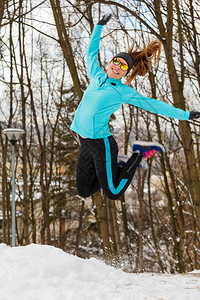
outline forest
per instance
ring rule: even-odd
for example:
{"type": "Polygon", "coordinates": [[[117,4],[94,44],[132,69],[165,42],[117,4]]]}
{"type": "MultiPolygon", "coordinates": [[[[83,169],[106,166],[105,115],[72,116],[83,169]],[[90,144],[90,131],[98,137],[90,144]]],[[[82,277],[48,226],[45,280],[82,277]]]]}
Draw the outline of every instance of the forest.
{"type": "Polygon", "coordinates": [[[127,192],[118,201],[109,200],[101,191],[86,199],[79,196],[76,187],[76,166],[79,150],[79,142],[75,133],[69,129],[76,109],[89,83],[86,62],[86,52],[93,27],[104,14],[112,14],[111,20],[103,29],[99,53],[99,64],[105,72],[113,56],[120,51],[126,51],[133,44],[140,49],[150,41],[157,39],[162,42],[162,53],[159,61],[145,77],[137,77],[130,85],[147,97],[158,99],[187,111],[199,111],[200,95],[200,6],[199,0],[119,0],[115,1],[103,0],[0,0],[0,174],[0,242],[11,246],[12,195],[11,146],[8,140],[1,132],[7,128],[22,128],[25,132],[15,145],[16,157],[15,171],[16,185],[16,244],[21,246],[33,243],[53,245],[67,252],[83,258],[95,257],[128,272],[141,272],[146,271],[180,273],[200,269],[200,121],[180,121],[150,113],[130,105],[124,105],[110,119],[109,126],[118,143],[119,153],[131,155],[131,147],[134,140],[156,141],[162,144],[165,152],[145,161],[147,167],[139,168],[127,192]]]}

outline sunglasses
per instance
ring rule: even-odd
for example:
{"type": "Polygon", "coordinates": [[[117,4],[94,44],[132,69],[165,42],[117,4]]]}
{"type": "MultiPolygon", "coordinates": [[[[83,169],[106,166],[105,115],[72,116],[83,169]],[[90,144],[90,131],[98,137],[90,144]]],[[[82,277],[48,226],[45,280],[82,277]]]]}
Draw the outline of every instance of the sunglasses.
{"type": "Polygon", "coordinates": [[[128,65],[124,64],[117,58],[113,58],[112,62],[114,63],[112,64],[119,65],[120,63],[120,66],[123,71],[127,71],[128,69],[128,65]]]}

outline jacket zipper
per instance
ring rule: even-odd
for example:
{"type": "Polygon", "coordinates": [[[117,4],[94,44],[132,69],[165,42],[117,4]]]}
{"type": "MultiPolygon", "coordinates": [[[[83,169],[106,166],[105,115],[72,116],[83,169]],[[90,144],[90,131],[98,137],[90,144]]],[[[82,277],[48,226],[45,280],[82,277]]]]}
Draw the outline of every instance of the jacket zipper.
{"type": "Polygon", "coordinates": [[[107,81],[108,77],[108,75],[105,80],[100,86],[101,88],[103,84],[107,81]]]}

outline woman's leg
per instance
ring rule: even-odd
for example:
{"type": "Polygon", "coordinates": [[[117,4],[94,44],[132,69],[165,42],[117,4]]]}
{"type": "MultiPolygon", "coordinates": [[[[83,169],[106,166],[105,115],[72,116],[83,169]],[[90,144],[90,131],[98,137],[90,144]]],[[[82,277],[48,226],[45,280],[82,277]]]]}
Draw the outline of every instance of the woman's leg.
{"type": "Polygon", "coordinates": [[[119,199],[124,192],[125,192],[129,185],[142,158],[142,154],[138,153],[133,154],[123,167],[119,169],[117,161],[118,151],[118,147],[116,141],[111,135],[110,137],[102,139],[88,140],[88,146],[93,156],[94,163],[96,171],[97,176],[101,187],[105,193],[107,197],[114,200],[119,199]]]}
{"type": "Polygon", "coordinates": [[[84,139],[80,137],[81,146],[77,165],[76,176],[76,182],[77,186],[78,194],[83,197],[88,197],[90,196],[100,189],[100,185],[96,174],[93,158],[92,152],[89,150],[88,145],[88,139],[84,139]]]}

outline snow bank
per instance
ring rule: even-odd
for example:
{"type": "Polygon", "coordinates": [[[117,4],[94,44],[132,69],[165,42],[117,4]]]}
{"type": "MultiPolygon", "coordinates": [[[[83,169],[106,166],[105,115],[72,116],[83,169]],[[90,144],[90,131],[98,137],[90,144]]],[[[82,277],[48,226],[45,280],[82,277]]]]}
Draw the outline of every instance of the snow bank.
{"type": "Polygon", "coordinates": [[[195,300],[200,299],[200,278],[198,274],[178,275],[162,275],[149,273],[139,274],[129,274],[109,266],[95,259],[84,260],[74,256],[70,255],[59,249],[51,246],[37,245],[32,244],[28,246],[12,248],[0,243],[0,264],[1,268],[0,277],[0,300],[37,300],[41,299],[56,300],[142,300],[166,300],[170,299],[177,300],[195,300]]]}

